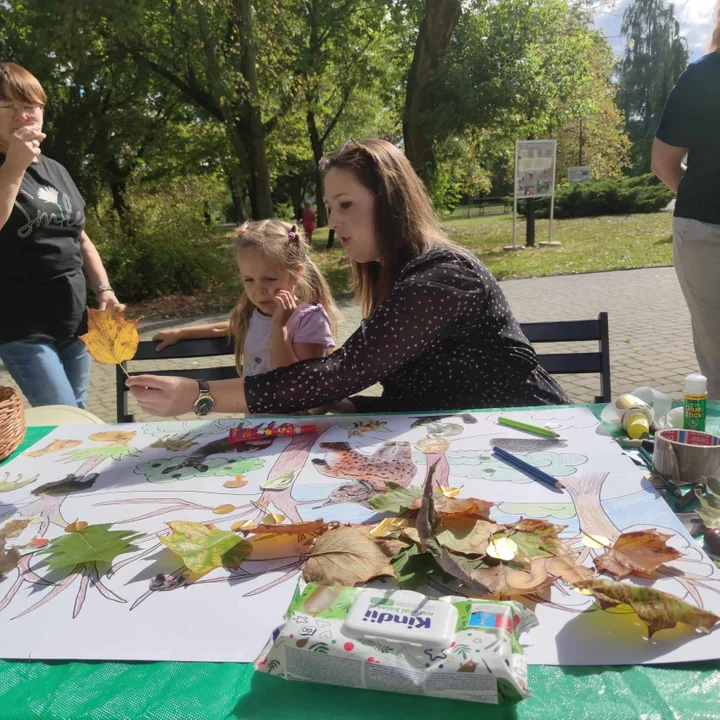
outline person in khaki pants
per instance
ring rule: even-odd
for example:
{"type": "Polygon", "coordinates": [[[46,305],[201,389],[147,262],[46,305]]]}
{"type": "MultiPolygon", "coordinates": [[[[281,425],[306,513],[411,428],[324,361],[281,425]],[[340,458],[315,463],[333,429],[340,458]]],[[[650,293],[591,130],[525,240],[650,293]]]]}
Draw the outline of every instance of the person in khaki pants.
{"type": "Polygon", "coordinates": [[[653,171],[677,196],[674,222],[673,245],[674,263],[679,282],[691,315],[695,351],[700,369],[708,379],[708,394],[710,399],[720,399],[720,4],[717,11],[717,21],[709,54],[689,66],[670,93],[654,142],[652,164],[653,171]],[[687,154],[687,167],[683,162],[687,154]]]}

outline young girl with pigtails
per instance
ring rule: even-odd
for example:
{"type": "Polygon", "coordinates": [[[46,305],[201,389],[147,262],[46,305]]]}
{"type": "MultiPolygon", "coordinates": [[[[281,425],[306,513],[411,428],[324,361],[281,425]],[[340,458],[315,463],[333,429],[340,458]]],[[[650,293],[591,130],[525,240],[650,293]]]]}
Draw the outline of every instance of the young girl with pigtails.
{"type": "Polygon", "coordinates": [[[245,223],[238,228],[235,257],[245,290],[228,321],[200,326],[164,330],[154,336],[160,350],[181,340],[215,337],[225,335],[234,338],[236,363],[239,373],[248,376],[262,373],[303,360],[324,356],[335,347],[334,335],[336,331],[338,312],[327,283],[307,253],[309,249],[297,227],[286,222],[272,219],[245,223]]]}

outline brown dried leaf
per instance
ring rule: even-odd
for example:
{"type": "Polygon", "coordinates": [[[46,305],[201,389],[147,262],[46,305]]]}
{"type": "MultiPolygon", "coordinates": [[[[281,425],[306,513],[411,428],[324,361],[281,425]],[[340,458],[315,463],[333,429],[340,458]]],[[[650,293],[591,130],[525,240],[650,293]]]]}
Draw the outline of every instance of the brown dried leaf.
{"type": "Polygon", "coordinates": [[[538,593],[550,586],[555,581],[555,577],[549,577],[545,566],[547,558],[534,558],[530,565],[530,572],[510,568],[503,564],[468,569],[469,576],[489,588],[491,596],[500,599],[516,597],[530,593],[538,593]]]}
{"type": "Polygon", "coordinates": [[[6,537],[0,533],[0,577],[16,567],[21,557],[21,555],[17,547],[13,546],[9,551],[5,552],[6,537]]]}
{"type": "Polygon", "coordinates": [[[643,576],[653,573],[661,565],[681,557],[683,554],[666,544],[671,535],[660,533],[653,529],[621,534],[611,549],[607,550],[604,554],[594,558],[594,564],[600,572],[606,572],[619,579],[631,574],[643,576]]]}
{"type": "Polygon", "coordinates": [[[707,633],[711,631],[720,618],[712,613],[694,606],[670,594],[647,587],[633,585],[629,583],[604,580],[594,580],[577,583],[576,588],[588,591],[594,595],[603,609],[623,604],[629,605],[643,622],[647,623],[649,639],[656,631],[674,627],[680,622],[707,633]]]}
{"type": "Polygon", "coordinates": [[[318,536],[322,534],[331,527],[337,527],[337,523],[326,523],[321,519],[317,519],[312,521],[289,524],[281,524],[277,525],[269,524],[260,524],[251,530],[254,533],[267,533],[277,535],[301,535],[308,534],[318,536]]]}
{"type": "Polygon", "coordinates": [[[281,534],[264,533],[255,535],[248,539],[251,549],[248,557],[254,561],[282,559],[291,559],[306,556],[313,550],[314,537],[310,534],[281,534]]]}
{"type": "Polygon", "coordinates": [[[137,328],[137,321],[124,319],[122,310],[114,306],[105,310],[90,309],[88,320],[88,333],[80,337],[85,342],[92,357],[101,364],[118,364],[130,360],[135,356],[140,339],[137,328]]]}
{"type": "Polygon", "coordinates": [[[28,519],[12,520],[6,523],[0,531],[0,535],[2,535],[6,538],[14,538],[19,537],[28,525],[32,522],[32,518],[26,518],[28,519]]]}
{"type": "MultiPolygon", "coordinates": [[[[436,514],[442,517],[447,516],[454,516],[475,517],[489,519],[489,511],[495,504],[474,498],[465,498],[447,497],[445,494],[434,497],[434,509],[436,514]]],[[[413,510],[418,510],[421,506],[422,502],[422,498],[417,498],[409,508],[413,510]]]]}
{"type": "Polygon", "coordinates": [[[327,532],[316,540],[313,550],[306,564],[303,575],[305,581],[326,585],[353,586],[377,577],[386,575],[395,577],[391,564],[392,557],[405,545],[401,540],[374,538],[370,535],[370,526],[337,527],[327,532]]]}

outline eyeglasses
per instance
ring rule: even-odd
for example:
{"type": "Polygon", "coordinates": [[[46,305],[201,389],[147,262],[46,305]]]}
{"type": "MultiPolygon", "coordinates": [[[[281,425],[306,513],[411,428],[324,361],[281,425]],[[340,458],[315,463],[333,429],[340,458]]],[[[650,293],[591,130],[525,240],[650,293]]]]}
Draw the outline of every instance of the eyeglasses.
{"type": "Polygon", "coordinates": [[[44,105],[30,105],[11,103],[0,103],[0,111],[7,111],[14,115],[21,115],[25,114],[34,115],[38,114],[44,110],[44,105]]]}

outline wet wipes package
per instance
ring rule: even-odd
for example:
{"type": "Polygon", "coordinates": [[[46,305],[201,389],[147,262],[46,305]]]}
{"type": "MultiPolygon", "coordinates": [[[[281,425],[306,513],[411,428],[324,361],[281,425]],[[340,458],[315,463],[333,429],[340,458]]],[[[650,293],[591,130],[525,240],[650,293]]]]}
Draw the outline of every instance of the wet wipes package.
{"type": "Polygon", "coordinates": [[[330,587],[308,584],[299,586],[286,615],[286,622],[277,629],[255,663],[256,670],[294,680],[488,703],[516,702],[529,696],[525,658],[518,640],[519,635],[537,624],[534,614],[518,603],[479,600],[450,596],[432,599],[413,591],[330,587]]]}

